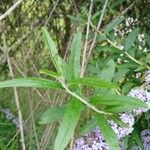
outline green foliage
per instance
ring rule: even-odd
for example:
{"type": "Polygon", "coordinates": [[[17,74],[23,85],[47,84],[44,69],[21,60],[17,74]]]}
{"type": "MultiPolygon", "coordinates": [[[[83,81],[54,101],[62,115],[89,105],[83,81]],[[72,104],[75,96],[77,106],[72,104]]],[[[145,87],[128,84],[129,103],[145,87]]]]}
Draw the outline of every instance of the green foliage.
{"type": "Polygon", "coordinates": [[[90,102],[95,105],[109,106],[111,106],[105,109],[110,112],[117,113],[121,112],[128,111],[139,108],[148,108],[147,104],[146,104],[140,100],[139,99],[127,96],[119,95],[111,95],[113,94],[101,95],[99,93],[99,96],[95,96],[91,98],[90,102]]]}
{"type": "Polygon", "coordinates": [[[129,50],[134,43],[139,33],[139,28],[138,28],[136,29],[135,29],[130,33],[129,34],[125,40],[124,48],[126,51],[129,50]]]}
{"type": "Polygon", "coordinates": [[[80,117],[81,111],[83,110],[83,106],[82,106],[81,102],[80,102],[73,98],[72,97],[69,103],[66,107],[66,109],[60,126],[58,132],[55,142],[54,146],[54,150],[64,150],[65,148],[68,144],[71,139],[72,137],[73,139],[74,132],[80,117]]]}
{"type": "Polygon", "coordinates": [[[78,78],[80,74],[80,59],[81,55],[82,41],[82,36],[81,32],[79,32],[75,34],[72,42],[70,50],[71,50],[71,53],[69,59],[69,66],[71,69],[72,75],[73,73],[74,78],[78,78]]]}
{"type": "Polygon", "coordinates": [[[86,85],[94,87],[96,87],[103,88],[101,87],[108,88],[113,88],[117,89],[118,88],[116,84],[114,83],[108,82],[97,78],[91,77],[82,77],[84,78],[79,78],[72,80],[71,80],[69,84],[72,85],[80,85],[78,84],[86,85]]]}
{"type": "Polygon", "coordinates": [[[120,150],[119,145],[118,137],[117,136],[111,127],[108,123],[104,116],[97,114],[96,119],[99,126],[103,135],[105,138],[110,150],[120,150]]]}
{"type": "Polygon", "coordinates": [[[42,116],[40,122],[38,123],[42,124],[46,124],[55,122],[60,120],[60,118],[61,120],[63,116],[65,111],[65,107],[63,106],[59,107],[57,107],[51,108],[47,110],[46,111],[42,116]]]}
{"type": "MultiPolygon", "coordinates": [[[[143,14],[146,16],[146,11],[141,11],[145,1],[138,1],[134,3],[130,0],[113,0],[108,2],[104,15],[102,6],[106,1],[93,0],[93,9],[90,17],[89,14],[89,8],[90,4],[86,1],[77,1],[76,0],[72,3],[65,1],[61,2],[35,1],[24,2],[9,15],[0,25],[0,34],[2,33],[0,44],[0,107],[4,102],[4,106],[11,107],[16,110],[14,103],[14,93],[6,87],[23,87],[20,89],[17,88],[22,113],[27,125],[32,132],[28,131],[25,135],[25,142],[28,149],[51,149],[58,150],[71,149],[69,142],[79,136],[84,136],[98,126],[111,150],[119,150],[119,142],[117,137],[107,121],[112,120],[121,127],[130,127],[119,118],[119,114],[123,112],[131,112],[136,109],[148,108],[147,104],[139,99],[127,96],[128,92],[134,87],[139,86],[145,90],[148,89],[144,81],[144,71],[150,69],[150,56],[149,52],[150,44],[150,36],[146,29],[144,42],[138,40],[142,30],[137,23],[127,23],[129,14],[140,16],[143,14]],[[85,40],[87,41],[85,65],[87,62],[87,69],[84,77],[80,78],[81,70],[82,54],[85,40]],[[9,80],[9,69],[7,57],[10,57],[11,65],[16,79],[9,80]],[[127,32],[127,30],[132,24],[135,25],[134,29],[127,32]],[[86,28],[89,26],[88,38],[86,40],[86,28]],[[43,124],[52,124],[49,130],[43,124]],[[92,46],[93,46],[89,60],[87,57],[92,46]],[[24,76],[36,76],[36,78],[29,78],[24,76]],[[34,87],[34,89],[25,89],[24,87],[34,87]],[[44,26],[41,33],[40,26],[44,26]],[[40,89],[53,89],[53,91],[40,89]],[[20,79],[20,74],[25,77],[20,79]],[[102,25],[98,28],[96,28],[98,24],[102,25]],[[42,45],[45,41],[45,47],[42,45]],[[131,13],[135,9],[135,13],[131,13]],[[42,100],[38,103],[41,98],[42,100]]],[[[21,142],[18,141],[19,136],[12,141],[17,129],[13,128],[13,123],[7,122],[0,118],[0,149],[16,149],[16,144],[20,148],[21,142]],[[7,133],[13,133],[9,138],[7,133]],[[8,141],[11,141],[7,147],[8,141]],[[12,129],[8,127],[11,125],[12,129]]],[[[143,129],[150,128],[149,123],[149,113],[134,118],[136,122],[133,133],[122,139],[125,145],[125,149],[132,149],[135,143],[143,148],[142,142],[140,138],[140,133],[143,129]]],[[[4,2],[0,9],[4,12],[11,6],[12,2],[4,2]]],[[[148,24],[144,17],[139,20],[143,20],[143,24],[148,24]]],[[[148,25],[143,28],[148,28],[148,25]]]]}
{"type": "Polygon", "coordinates": [[[13,87],[32,87],[41,88],[56,89],[60,89],[62,88],[61,84],[58,83],[58,82],[50,80],[39,78],[21,78],[23,79],[19,78],[21,79],[15,79],[6,81],[0,82],[0,88],[13,87]]]}
{"type": "Polygon", "coordinates": [[[122,15],[121,17],[115,19],[109,24],[105,27],[105,32],[107,33],[111,31],[116,27],[118,26],[116,25],[118,25],[125,19],[122,15]]]}

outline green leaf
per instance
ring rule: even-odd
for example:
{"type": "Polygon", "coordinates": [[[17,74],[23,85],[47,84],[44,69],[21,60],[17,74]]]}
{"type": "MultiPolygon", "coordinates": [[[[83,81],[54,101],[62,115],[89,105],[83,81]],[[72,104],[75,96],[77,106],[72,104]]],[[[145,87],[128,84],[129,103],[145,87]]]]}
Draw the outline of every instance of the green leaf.
{"type": "Polygon", "coordinates": [[[125,0],[118,0],[116,1],[114,3],[114,0],[112,5],[112,7],[111,5],[112,9],[123,3],[125,0]]]}
{"type": "Polygon", "coordinates": [[[73,139],[74,132],[77,125],[78,121],[80,117],[81,111],[83,110],[83,106],[80,101],[79,101],[74,98],[72,98],[68,105],[67,104],[66,109],[60,126],[58,132],[55,142],[54,146],[54,150],[64,150],[68,144],[71,139],[72,137],[73,139]]]}
{"type": "Polygon", "coordinates": [[[71,19],[71,21],[75,22],[76,23],[80,23],[80,24],[85,22],[86,21],[82,18],[78,16],[76,17],[69,15],[66,16],[71,19]]]}
{"type": "Polygon", "coordinates": [[[96,49],[98,52],[104,52],[102,51],[106,52],[110,52],[118,54],[119,54],[123,53],[118,49],[113,47],[107,46],[97,46],[96,49]]]}
{"type": "Polygon", "coordinates": [[[44,26],[42,29],[44,35],[45,41],[45,42],[47,46],[50,50],[50,52],[51,58],[58,72],[62,75],[63,73],[63,68],[62,61],[59,55],[54,42],[48,32],[46,28],[44,26]]]}
{"type": "Polygon", "coordinates": [[[85,124],[81,129],[80,134],[82,136],[90,132],[95,128],[96,128],[97,124],[96,120],[94,119],[96,118],[92,119],[85,124]]]}
{"type": "Polygon", "coordinates": [[[125,76],[129,71],[129,69],[125,68],[119,68],[117,73],[115,74],[114,78],[114,82],[117,82],[124,78],[125,76]]]}
{"type": "Polygon", "coordinates": [[[90,101],[91,104],[96,105],[111,106],[106,109],[107,112],[112,112],[116,113],[120,112],[127,111],[139,108],[148,108],[147,104],[140,100],[136,98],[131,97],[122,95],[114,95],[108,94],[106,95],[101,95],[92,97],[90,101]]]}
{"type": "Polygon", "coordinates": [[[102,80],[111,82],[113,77],[114,77],[115,69],[115,62],[111,59],[110,59],[103,68],[100,72],[99,75],[100,79],[102,79],[102,80]]]}
{"type": "Polygon", "coordinates": [[[134,139],[138,146],[140,146],[141,149],[144,149],[144,147],[142,142],[140,138],[140,132],[138,128],[136,127],[134,127],[134,129],[132,133],[132,138],[134,139]]]}
{"type": "Polygon", "coordinates": [[[43,124],[52,123],[60,120],[60,118],[61,120],[64,114],[65,108],[64,106],[59,106],[61,107],[57,107],[51,108],[47,110],[46,111],[42,116],[40,122],[38,123],[43,124]]]}
{"type": "Polygon", "coordinates": [[[97,122],[103,135],[105,139],[107,144],[108,144],[110,150],[120,150],[120,148],[118,138],[117,136],[111,127],[108,122],[105,118],[105,117],[100,114],[97,114],[96,117],[97,122]]]}
{"type": "Polygon", "coordinates": [[[111,31],[121,23],[125,18],[122,16],[120,17],[119,17],[115,19],[109,24],[106,26],[105,31],[107,33],[111,31]]]}
{"type": "Polygon", "coordinates": [[[81,54],[82,42],[82,36],[81,32],[79,32],[75,34],[71,45],[71,52],[69,60],[69,65],[73,74],[74,74],[74,78],[75,78],[79,77],[80,73],[80,58],[81,54]]]}
{"type": "Polygon", "coordinates": [[[112,120],[116,122],[114,123],[118,123],[116,124],[119,125],[121,127],[125,128],[129,128],[129,126],[122,121],[117,115],[113,115],[109,117],[111,118],[108,120],[112,120]]]}
{"type": "Polygon", "coordinates": [[[47,69],[42,69],[38,72],[41,74],[44,74],[52,77],[57,79],[58,78],[62,77],[61,76],[55,72],[52,71],[47,69]]]}
{"type": "Polygon", "coordinates": [[[125,50],[128,50],[130,47],[131,49],[131,47],[134,43],[139,33],[139,28],[134,29],[132,32],[131,31],[125,40],[124,47],[125,50]]]}
{"type": "Polygon", "coordinates": [[[113,88],[117,89],[118,88],[116,84],[111,82],[106,82],[108,81],[101,80],[97,78],[89,77],[82,77],[84,78],[79,78],[72,80],[71,80],[69,84],[72,85],[79,85],[79,84],[91,86],[95,87],[99,87],[102,88],[100,87],[109,88],[113,88]]]}
{"type": "Polygon", "coordinates": [[[60,89],[62,88],[61,84],[55,81],[45,79],[41,78],[18,78],[20,79],[16,79],[4,81],[0,82],[0,88],[13,87],[32,87],[41,88],[56,89],[60,89]]]}
{"type": "Polygon", "coordinates": [[[145,35],[144,33],[146,42],[150,48],[150,34],[149,36],[146,32],[145,35]]]}

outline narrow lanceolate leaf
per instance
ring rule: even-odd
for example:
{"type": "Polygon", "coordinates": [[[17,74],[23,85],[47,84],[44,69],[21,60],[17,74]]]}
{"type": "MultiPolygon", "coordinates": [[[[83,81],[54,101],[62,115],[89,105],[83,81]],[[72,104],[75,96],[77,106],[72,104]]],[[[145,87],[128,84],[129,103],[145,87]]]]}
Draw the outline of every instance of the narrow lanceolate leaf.
{"type": "Polygon", "coordinates": [[[73,139],[74,132],[77,125],[78,121],[80,117],[81,112],[83,108],[83,105],[79,101],[74,98],[72,98],[70,102],[66,107],[66,109],[60,126],[58,132],[55,142],[54,146],[54,150],[64,150],[68,144],[71,139],[72,137],[73,139]]]}
{"type": "Polygon", "coordinates": [[[20,79],[15,79],[11,80],[3,81],[0,82],[0,88],[13,87],[32,87],[41,88],[56,89],[60,89],[62,88],[61,84],[55,81],[45,79],[41,78],[18,78],[20,79]]]}
{"type": "Polygon", "coordinates": [[[140,100],[136,98],[127,96],[119,95],[115,95],[110,94],[106,95],[103,95],[95,96],[91,98],[90,103],[94,105],[109,106],[106,110],[110,112],[118,113],[119,112],[127,111],[139,108],[148,108],[147,104],[140,100]]]}
{"type": "Polygon", "coordinates": [[[47,46],[50,50],[50,52],[51,58],[58,72],[61,74],[63,73],[63,68],[61,59],[56,48],[55,44],[50,35],[46,29],[46,28],[43,27],[42,30],[44,35],[45,41],[45,42],[47,46]]]}
{"type": "Polygon", "coordinates": [[[150,48],[150,35],[146,33],[145,34],[144,33],[146,42],[150,48]]]}
{"type": "Polygon", "coordinates": [[[129,34],[125,40],[124,49],[127,50],[130,48],[131,48],[131,47],[134,43],[139,33],[139,28],[134,29],[130,34],[129,32],[129,34]]]}
{"type": "Polygon", "coordinates": [[[47,110],[46,111],[42,116],[40,122],[38,123],[43,124],[52,123],[60,120],[60,118],[61,120],[64,114],[65,108],[65,106],[59,106],[61,107],[57,107],[51,108],[47,110]]]}
{"type": "Polygon", "coordinates": [[[122,16],[120,17],[119,17],[115,19],[109,24],[106,26],[105,31],[107,33],[111,31],[121,23],[124,19],[124,17],[122,16]]]}
{"type": "Polygon", "coordinates": [[[95,119],[95,118],[92,119],[87,122],[87,124],[86,124],[81,128],[80,132],[80,136],[81,136],[85,135],[93,130],[97,127],[97,123],[95,119]]]}
{"type": "Polygon", "coordinates": [[[116,88],[117,89],[118,88],[116,84],[111,82],[106,81],[98,79],[99,78],[87,77],[82,77],[84,78],[79,78],[75,79],[70,82],[70,85],[80,85],[78,84],[86,85],[94,87],[98,87],[103,88],[101,87],[108,88],[116,88]]]}
{"type": "Polygon", "coordinates": [[[82,42],[82,36],[81,32],[79,32],[75,34],[71,45],[71,52],[69,60],[69,65],[74,76],[74,78],[75,78],[79,77],[80,73],[80,58],[81,54],[82,42]]]}
{"type": "Polygon", "coordinates": [[[56,78],[56,79],[61,77],[59,74],[53,71],[46,69],[41,69],[39,72],[39,73],[50,76],[51,77],[56,78]]]}
{"type": "Polygon", "coordinates": [[[105,117],[100,114],[97,114],[96,118],[97,120],[97,122],[103,135],[105,139],[107,144],[108,144],[110,150],[120,150],[120,148],[118,138],[117,136],[111,127],[108,123],[108,122],[105,118],[105,117]]]}

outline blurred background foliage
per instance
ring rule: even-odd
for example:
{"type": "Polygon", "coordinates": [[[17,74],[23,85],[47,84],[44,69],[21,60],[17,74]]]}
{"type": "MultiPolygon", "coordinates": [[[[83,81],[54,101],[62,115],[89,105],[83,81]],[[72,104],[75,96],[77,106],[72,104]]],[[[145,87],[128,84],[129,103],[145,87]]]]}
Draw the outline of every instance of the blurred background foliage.
{"type": "MultiPolygon", "coordinates": [[[[34,76],[40,77],[39,70],[41,68],[49,68],[54,69],[50,59],[49,52],[43,43],[43,37],[41,31],[41,27],[46,26],[54,40],[59,50],[60,55],[66,59],[68,59],[70,42],[72,39],[74,33],[78,30],[80,30],[85,38],[86,26],[89,8],[89,1],[83,0],[24,0],[12,13],[0,22],[0,81],[12,78],[9,69],[7,59],[7,53],[9,53],[10,60],[15,78],[19,77],[34,76]]],[[[91,75],[98,75],[103,78],[101,74],[101,69],[108,74],[108,78],[120,84],[122,94],[127,94],[129,90],[133,87],[142,85],[143,81],[144,71],[149,69],[150,61],[150,55],[149,50],[150,46],[149,25],[150,18],[149,13],[150,4],[149,0],[110,0],[108,4],[106,13],[103,20],[102,25],[99,31],[106,35],[112,42],[120,46],[124,45],[126,37],[128,36],[128,30],[135,28],[139,28],[139,34],[145,33],[146,37],[145,44],[136,39],[133,46],[132,46],[127,50],[129,54],[144,65],[141,65],[137,63],[124,54],[110,43],[100,34],[98,35],[94,49],[87,68],[87,73],[91,75]],[[124,16],[124,19],[121,20],[107,33],[107,25],[120,16],[124,16]],[[132,22],[128,27],[125,20],[131,17],[139,21],[132,22]],[[115,72],[111,69],[115,67],[115,72]],[[105,70],[102,68],[108,68],[105,70]]],[[[17,89],[26,130],[25,131],[25,140],[28,149],[52,149],[58,125],[56,123],[48,125],[41,125],[38,123],[41,116],[46,109],[52,106],[59,105],[66,102],[67,96],[63,93],[56,91],[52,91],[35,89],[28,89],[21,88],[17,89]]],[[[14,97],[14,91],[11,89],[0,90],[0,149],[21,149],[18,129],[12,121],[7,118],[1,109],[9,109],[17,118],[16,107],[14,97]]],[[[105,0],[94,0],[94,8],[92,12],[92,17],[90,31],[89,44],[92,41],[98,21],[105,0]]],[[[1,0],[0,9],[0,16],[17,1],[11,0],[1,0]]],[[[145,128],[149,126],[147,120],[148,114],[145,114],[145,117],[139,120],[140,128],[145,128]]]]}

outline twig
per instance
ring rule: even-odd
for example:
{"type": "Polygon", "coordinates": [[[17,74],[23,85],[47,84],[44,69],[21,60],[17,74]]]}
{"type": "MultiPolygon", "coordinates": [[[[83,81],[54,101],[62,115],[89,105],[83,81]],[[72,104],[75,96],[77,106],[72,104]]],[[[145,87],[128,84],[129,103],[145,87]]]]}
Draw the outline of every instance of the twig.
{"type": "Polygon", "coordinates": [[[90,6],[89,11],[87,25],[86,34],[84,47],[83,54],[82,64],[81,71],[81,76],[80,74],[81,78],[84,74],[84,66],[86,58],[87,49],[88,41],[89,32],[90,22],[91,16],[93,5],[93,0],[90,1],[90,6]]]}
{"type": "Polygon", "coordinates": [[[34,134],[36,144],[37,148],[37,150],[39,150],[39,145],[38,138],[37,131],[35,123],[35,119],[33,113],[33,100],[31,94],[30,90],[29,92],[28,90],[29,94],[29,98],[30,110],[31,117],[32,123],[34,134]]]}
{"type": "MultiPolygon", "coordinates": [[[[123,53],[130,59],[134,62],[138,64],[139,65],[144,66],[144,64],[141,62],[137,60],[128,53],[123,51],[123,50],[114,43],[108,38],[105,36],[106,41],[115,48],[116,48],[121,51],[123,52],[121,53],[123,53]]],[[[90,22],[90,24],[93,28],[94,29],[101,35],[104,36],[104,34],[97,30],[95,26],[90,22]]],[[[149,69],[150,69],[150,67],[146,65],[145,66],[149,69]]]]}
{"type": "Polygon", "coordinates": [[[56,8],[57,4],[58,4],[59,0],[57,0],[54,5],[51,12],[50,13],[45,23],[44,24],[45,27],[48,23],[53,13],[56,8]]]}
{"type": "MultiPolygon", "coordinates": [[[[14,89],[15,101],[18,112],[19,122],[19,128],[21,137],[22,149],[22,150],[26,150],[24,136],[23,122],[21,110],[20,105],[18,94],[16,87],[12,88],[14,89]]],[[[5,40],[5,36],[3,35],[4,50],[4,51],[8,52],[6,53],[7,61],[11,77],[14,78],[14,75],[10,59],[9,54],[9,52],[7,50],[6,41],[5,40]]]]}
{"type": "MultiPolygon", "coordinates": [[[[85,61],[85,64],[83,69],[83,73],[84,75],[88,62],[88,61],[91,55],[92,50],[96,42],[97,35],[98,35],[97,31],[96,31],[91,45],[88,53],[87,58],[85,61]]],[[[99,30],[100,27],[102,23],[102,19],[103,19],[107,4],[108,4],[108,0],[106,0],[102,10],[102,12],[100,16],[98,24],[96,29],[99,30]]]]}
{"type": "Polygon", "coordinates": [[[7,17],[9,15],[10,15],[13,10],[23,2],[23,0],[18,0],[15,4],[8,9],[5,13],[0,16],[0,21],[7,17]]]}

